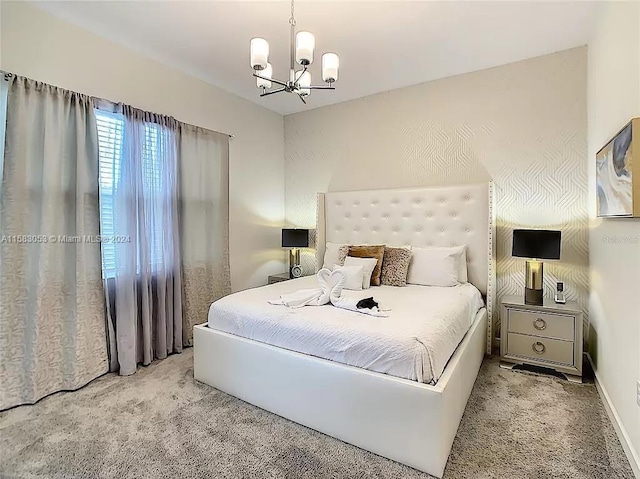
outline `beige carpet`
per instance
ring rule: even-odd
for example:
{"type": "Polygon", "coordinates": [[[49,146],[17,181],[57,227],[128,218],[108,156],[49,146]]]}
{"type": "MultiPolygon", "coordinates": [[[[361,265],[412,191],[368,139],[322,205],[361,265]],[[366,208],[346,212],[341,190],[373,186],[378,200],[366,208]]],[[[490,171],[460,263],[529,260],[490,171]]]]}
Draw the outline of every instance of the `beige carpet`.
{"type": "MultiPolygon", "coordinates": [[[[193,380],[191,349],[154,364],[129,377],[105,375],[79,391],[52,395],[33,406],[24,406],[0,413],[0,477],[5,478],[406,478],[427,478],[425,474],[346,444],[259,409],[193,380]]],[[[485,361],[468,405],[445,472],[445,477],[453,479],[512,478],[633,478],[632,473],[593,385],[575,385],[560,379],[502,370],[495,358],[485,361]]]]}

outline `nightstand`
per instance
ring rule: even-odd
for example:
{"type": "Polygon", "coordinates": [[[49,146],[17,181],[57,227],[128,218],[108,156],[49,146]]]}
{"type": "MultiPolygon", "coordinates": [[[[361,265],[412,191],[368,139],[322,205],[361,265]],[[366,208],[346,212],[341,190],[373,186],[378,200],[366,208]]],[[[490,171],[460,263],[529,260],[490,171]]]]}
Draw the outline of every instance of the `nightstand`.
{"type": "Polygon", "coordinates": [[[542,306],[525,304],[523,296],[506,296],[502,298],[501,335],[501,367],[510,369],[517,365],[530,365],[550,368],[565,375],[572,382],[582,382],[583,340],[583,313],[577,303],[556,304],[552,299],[545,298],[542,306]]]}
{"type": "Polygon", "coordinates": [[[289,273],[279,273],[281,274],[272,275],[268,276],[268,284],[272,284],[284,281],[290,280],[289,273]]]}

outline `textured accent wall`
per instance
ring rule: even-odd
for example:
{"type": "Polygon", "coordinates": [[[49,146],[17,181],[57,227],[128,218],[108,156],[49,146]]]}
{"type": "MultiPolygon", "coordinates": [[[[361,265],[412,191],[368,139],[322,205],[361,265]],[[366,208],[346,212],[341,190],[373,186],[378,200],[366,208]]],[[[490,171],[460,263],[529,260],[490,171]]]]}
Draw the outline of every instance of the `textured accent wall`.
{"type": "MultiPolygon", "coordinates": [[[[560,229],[563,233],[561,262],[545,262],[545,295],[553,295],[556,280],[566,281],[567,298],[579,301],[587,314],[589,280],[588,263],[586,67],[587,49],[582,47],[516,63],[391,91],[285,117],[285,215],[288,224],[303,227],[315,227],[316,192],[436,185],[494,180],[497,227],[497,299],[506,294],[522,294],[524,286],[524,261],[510,257],[512,230],[517,227],[560,229]]],[[[313,253],[303,255],[305,269],[312,272],[314,265],[313,253]]],[[[313,103],[313,96],[331,93],[313,92],[308,102],[313,103]]]]}

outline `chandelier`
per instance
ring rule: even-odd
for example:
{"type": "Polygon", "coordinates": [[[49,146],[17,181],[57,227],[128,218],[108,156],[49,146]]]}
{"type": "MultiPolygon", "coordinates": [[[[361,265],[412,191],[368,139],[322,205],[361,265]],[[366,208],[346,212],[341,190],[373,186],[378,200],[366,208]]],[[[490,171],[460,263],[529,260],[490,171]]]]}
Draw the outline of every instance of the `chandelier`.
{"type": "Polygon", "coordinates": [[[312,33],[305,31],[295,32],[296,22],[294,16],[294,1],[291,0],[291,15],[289,19],[290,29],[290,57],[289,80],[285,81],[278,80],[272,77],[273,69],[269,61],[269,43],[263,38],[252,38],[250,50],[251,66],[254,71],[253,75],[256,79],[257,87],[261,89],[260,97],[282,92],[295,93],[306,104],[305,98],[309,95],[312,89],[335,90],[334,83],[338,78],[339,59],[337,53],[323,53],[322,58],[322,78],[326,85],[311,85],[311,72],[307,69],[314,61],[315,38],[312,33]],[[273,83],[279,86],[271,90],[273,83]],[[300,69],[296,71],[296,65],[300,65],[300,69]]]}

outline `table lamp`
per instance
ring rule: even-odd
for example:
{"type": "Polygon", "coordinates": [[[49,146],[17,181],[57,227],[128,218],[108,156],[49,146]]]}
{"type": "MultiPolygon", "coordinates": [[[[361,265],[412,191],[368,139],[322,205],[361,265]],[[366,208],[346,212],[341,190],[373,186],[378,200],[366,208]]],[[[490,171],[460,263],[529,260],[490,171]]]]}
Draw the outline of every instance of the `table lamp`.
{"type": "Polygon", "coordinates": [[[298,278],[303,274],[300,266],[300,252],[299,248],[304,247],[308,247],[309,243],[309,229],[282,229],[282,247],[286,247],[291,248],[289,252],[289,278],[298,278]]]}
{"type": "Polygon", "coordinates": [[[548,230],[515,229],[513,232],[513,243],[512,256],[527,258],[526,265],[526,273],[525,304],[539,305],[543,305],[543,264],[542,259],[556,260],[560,259],[560,254],[561,232],[548,230]]]}

